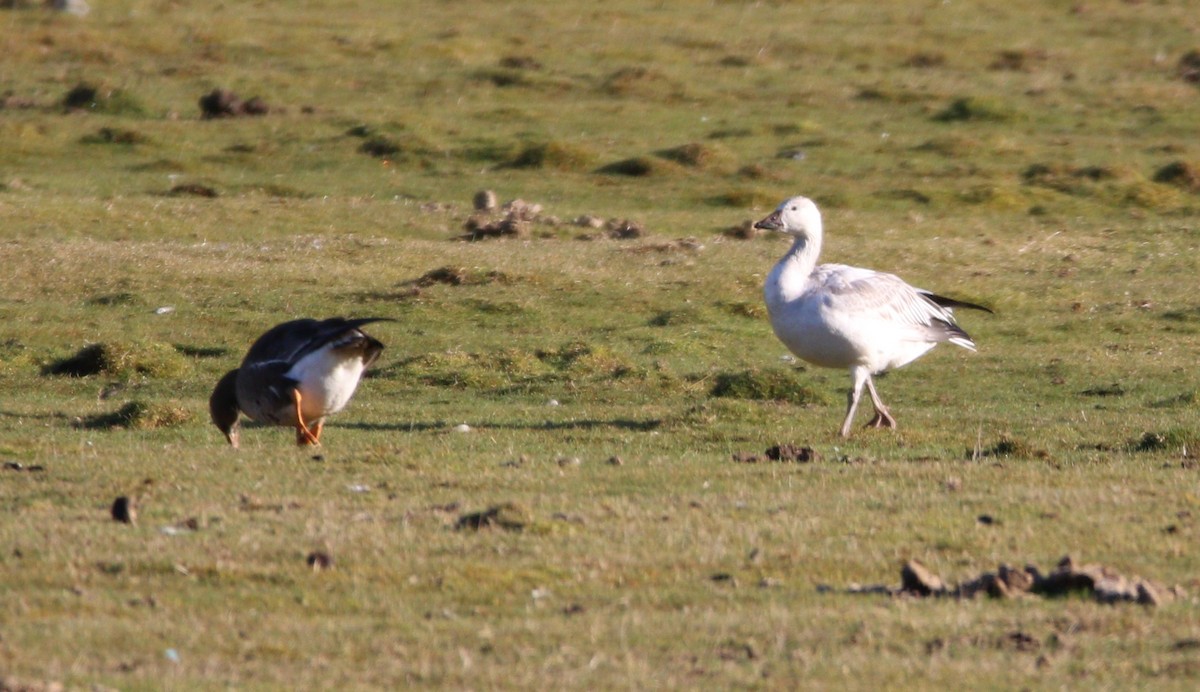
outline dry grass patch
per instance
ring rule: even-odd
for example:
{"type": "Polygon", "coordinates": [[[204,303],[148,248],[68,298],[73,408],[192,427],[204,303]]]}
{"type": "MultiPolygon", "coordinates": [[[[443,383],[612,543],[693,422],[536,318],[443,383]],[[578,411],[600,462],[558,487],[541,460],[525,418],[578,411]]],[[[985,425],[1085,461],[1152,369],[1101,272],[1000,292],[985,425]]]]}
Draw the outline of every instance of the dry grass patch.
{"type": "Polygon", "coordinates": [[[190,369],[188,362],[173,345],[141,341],[123,342],[119,341],[91,344],[82,348],[71,356],[53,361],[44,366],[42,374],[60,376],[83,377],[101,374],[124,378],[142,375],[157,378],[172,379],[184,376],[190,369]]]}
{"type": "Polygon", "coordinates": [[[528,145],[505,165],[512,168],[545,169],[580,172],[590,169],[596,158],[596,153],[586,147],[566,142],[552,141],[544,143],[528,145]]]}
{"type": "Polygon", "coordinates": [[[1160,167],[1154,174],[1152,180],[1157,183],[1161,183],[1174,186],[1190,192],[1200,193],[1200,165],[1184,161],[1175,161],[1160,167]]]}
{"type": "Polygon", "coordinates": [[[696,142],[686,144],[656,152],[657,156],[689,168],[704,170],[727,167],[732,160],[732,155],[723,147],[696,142]]]}
{"type": "Polygon", "coordinates": [[[1019,120],[1022,116],[1015,108],[999,100],[985,97],[970,96],[958,98],[950,102],[945,108],[934,115],[933,120],[937,122],[949,123],[956,122],[982,122],[1001,123],[1019,120]]]}
{"type": "Polygon", "coordinates": [[[826,403],[826,397],[821,393],[806,386],[799,384],[793,370],[784,368],[773,368],[769,369],[752,369],[736,372],[718,374],[709,392],[711,396],[717,397],[764,401],[780,401],[798,405],[818,405],[826,403]]]}
{"type": "Polygon", "coordinates": [[[664,99],[675,100],[683,98],[685,93],[683,87],[660,71],[652,68],[638,66],[621,68],[611,73],[603,80],[602,89],[605,93],[626,98],[638,98],[660,100],[664,99]]]}
{"type": "Polygon", "coordinates": [[[96,86],[85,83],[80,83],[68,91],[61,100],[63,108],[70,111],[77,111],[127,117],[144,117],[147,113],[147,109],[136,96],[125,90],[107,86],[96,86]]]}
{"type": "Polygon", "coordinates": [[[160,402],[130,401],[114,412],[89,416],[80,420],[79,427],[87,429],[108,429],[119,428],[137,430],[151,430],[178,426],[191,420],[193,413],[178,404],[160,402]]]}

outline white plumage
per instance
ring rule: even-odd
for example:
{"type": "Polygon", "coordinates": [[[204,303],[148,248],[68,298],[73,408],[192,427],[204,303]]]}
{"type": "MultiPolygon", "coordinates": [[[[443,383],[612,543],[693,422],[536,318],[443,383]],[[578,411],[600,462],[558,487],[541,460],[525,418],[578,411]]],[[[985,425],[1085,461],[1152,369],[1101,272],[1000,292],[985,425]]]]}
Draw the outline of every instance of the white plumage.
{"type": "Polygon", "coordinates": [[[944,341],[975,351],[975,343],[956,323],[950,308],[959,306],[991,311],[978,305],[942,297],[910,286],[895,275],[839,264],[817,265],[823,237],[822,219],[815,203],[804,197],[794,197],[781,204],[772,214],[755,224],[756,228],[783,232],[795,238],[792,247],[765,279],[764,295],[773,330],[779,339],[798,357],[817,366],[850,369],[853,382],[840,435],[848,436],[863,387],[867,389],[876,412],[871,427],[895,427],[895,421],[876,393],[871,375],[904,366],[944,341]]]}

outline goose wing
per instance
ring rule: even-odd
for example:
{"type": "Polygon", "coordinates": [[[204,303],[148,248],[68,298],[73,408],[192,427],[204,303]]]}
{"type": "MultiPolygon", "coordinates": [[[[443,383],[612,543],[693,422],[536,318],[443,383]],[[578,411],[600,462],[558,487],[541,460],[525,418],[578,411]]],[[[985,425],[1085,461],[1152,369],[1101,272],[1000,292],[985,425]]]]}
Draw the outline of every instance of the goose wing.
{"type": "Polygon", "coordinates": [[[939,295],[923,289],[915,289],[925,298],[933,302],[937,305],[944,308],[959,308],[980,310],[994,315],[994,310],[981,305],[939,295]]]}
{"type": "Polygon", "coordinates": [[[308,354],[329,344],[335,344],[366,324],[389,319],[376,317],[348,319],[337,317],[323,320],[299,319],[276,325],[257,339],[246,354],[242,364],[243,369],[272,363],[294,364],[308,354]]]}
{"type": "Polygon", "coordinates": [[[972,350],[974,345],[969,336],[956,323],[950,309],[938,303],[934,298],[949,300],[912,287],[896,275],[843,265],[823,265],[813,273],[824,308],[848,323],[871,323],[888,325],[897,338],[909,338],[933,341],[948,341],[972,350]]]}

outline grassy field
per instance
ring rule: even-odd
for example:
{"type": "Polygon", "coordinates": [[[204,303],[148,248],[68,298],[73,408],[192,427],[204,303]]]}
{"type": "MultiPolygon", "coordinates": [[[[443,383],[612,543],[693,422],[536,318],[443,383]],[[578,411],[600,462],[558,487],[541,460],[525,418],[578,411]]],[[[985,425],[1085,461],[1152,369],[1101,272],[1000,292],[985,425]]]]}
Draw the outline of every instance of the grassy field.
{"type": "Polygon", "coordinates": [[[1200,142],[1200,18],[1188,2],[606,2],[186,3],[169,0],[97,0],[83,19],[18,0],[0,6],[0,267],[0,675],[8,689],[401,688],[1194,688],[1200,675],[1200,378],[1200,142]],[[792,364],[767,325],[760,284],[787,242],[733,232],[795,193],[814,198],[826,216],[825,259],[892,271],[920,286],[996,308],[959,316],[980,352],[943,347],[878,383],[901,427],[837,438],[849,375],[792,364]],[[388,347],[347,411],[330,421],[320,449],[297,449],[289,430],[248,426],[236,452],[207,421],[207,394],[259,333],[285,318],[334,315],[394,317],[368,330],[388,347]],[[852,584],[898,584],[901,565],[914,558],[955,583],[1005,563],[1050,568],[1065,554],[1185,589],[1187,596],[1156,608],[1069,599],[919,599],[848,593],[852,584]],[[460,240],[478,190],[542,205],[517,238],[460,240]],[[220,87],[268,104],[263,116],[202,119],[199,98],[220,87]],[[813,447],[812,463],[733,462],[781,442],[813,447]],[[643,229],[627,240],[573,222],[585,214],[643,229]],[[462,518],[495,506],[508,528],[456,528],[462,518]],[[118,495],[135,499],[137,523],[114,523],[108,509],[118,495]],[[309,567],[315,552],[331,557],[331,569],[309,567]]]}

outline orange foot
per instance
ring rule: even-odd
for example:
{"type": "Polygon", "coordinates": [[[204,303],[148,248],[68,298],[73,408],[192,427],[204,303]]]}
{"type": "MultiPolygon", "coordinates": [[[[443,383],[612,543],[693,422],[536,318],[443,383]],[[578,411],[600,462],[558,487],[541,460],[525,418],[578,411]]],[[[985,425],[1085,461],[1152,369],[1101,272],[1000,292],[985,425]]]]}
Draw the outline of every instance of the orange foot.
{"type": "Polygon", "coordinates": [[[295,425],[297,434],[297,444],[301,446],[309,445],[320,446],[319,438],[321,430],[323,426],[322,422],[318,422],[315,428],[315,433],[304,423],[302,412],[302,397],[298,389],[293,389],[293,398],[295,406],[296,421],[295,425]]]}

